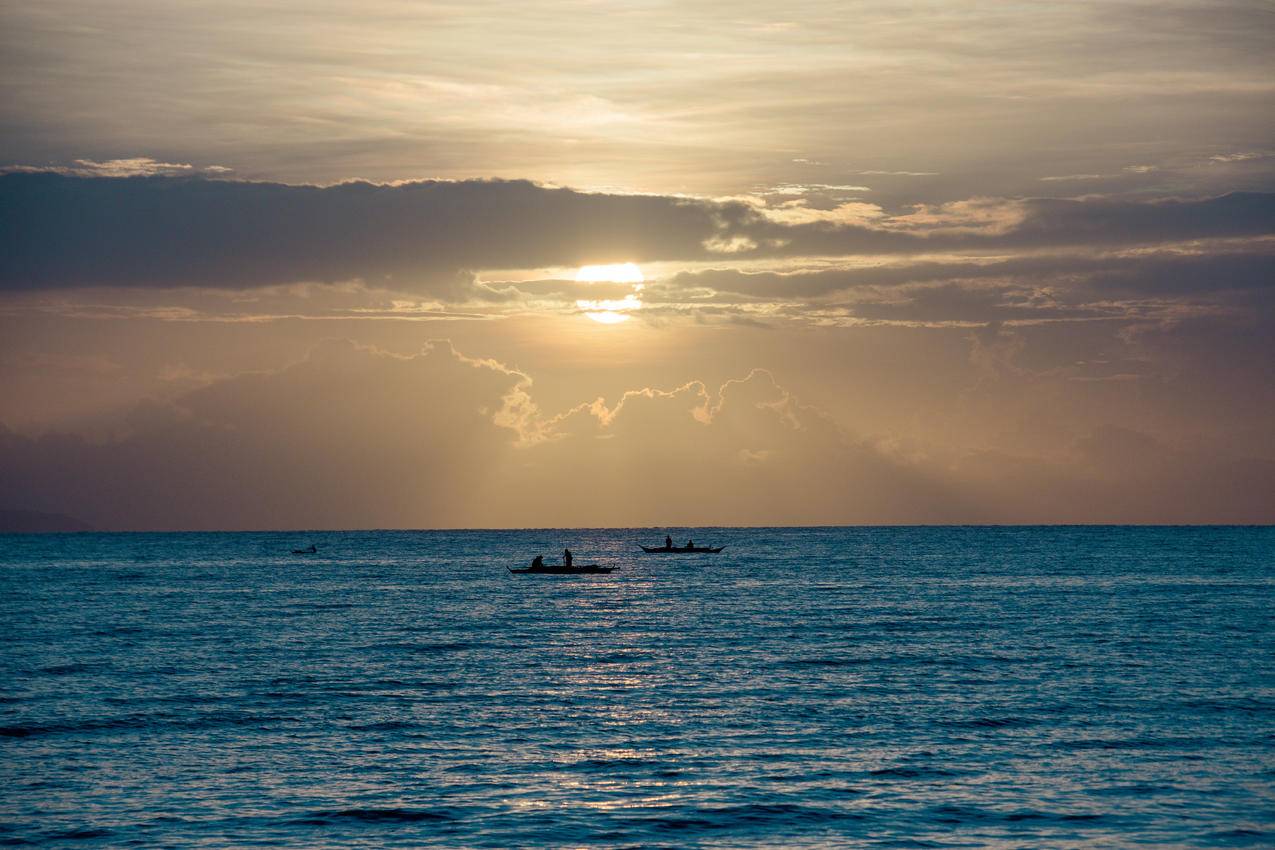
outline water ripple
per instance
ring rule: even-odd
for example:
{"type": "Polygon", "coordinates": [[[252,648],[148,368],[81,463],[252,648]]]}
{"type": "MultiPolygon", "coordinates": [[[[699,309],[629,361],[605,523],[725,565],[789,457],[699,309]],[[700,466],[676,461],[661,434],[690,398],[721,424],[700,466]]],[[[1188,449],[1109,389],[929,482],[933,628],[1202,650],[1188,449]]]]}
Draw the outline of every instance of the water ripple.
{"type": "Polygon", "coordinates": [[[0,845],[50,847],[673,847],[677,848],[1263,846],[1275,844],[1271,757],[1275,731],[1275,528],[935,528],[929,529],[671,529],[674,534],[728,545],[721,556],[672,559],[636,555],[636,541],[662,538],[665,530],[10,536],[0,543],[0,782],[5,787],[0,845]],[[562,581],[509,574],[504,567],[569,544],[583,557],[619,565],[614,574],[562,581]],[[288,553],[314,541],[324,556],[300,562],[288,553]]]}

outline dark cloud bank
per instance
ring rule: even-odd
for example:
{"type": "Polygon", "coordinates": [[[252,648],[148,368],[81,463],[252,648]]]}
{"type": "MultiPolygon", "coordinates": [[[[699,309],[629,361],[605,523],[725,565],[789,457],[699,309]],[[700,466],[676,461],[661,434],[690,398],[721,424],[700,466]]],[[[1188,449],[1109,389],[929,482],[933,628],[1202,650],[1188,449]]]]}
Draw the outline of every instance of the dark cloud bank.
{"type": "Polygon", "coordinates": [[[663,197],[593,195],[517,181],[419,182],[393,186],[351,183],[325,187],[159,177],[86,178],[44,173],[0,176],[0,218],[8,243],[0,270],[0,284],[9,289],[91,286],[150,287],[197,286],[244,288],[303,281],[342,281],[357,278],[406,290],[447,288],[450,274],[462,269],[528,267],[611,259],[687,258],[704,254],[701,243],[722,229],[734,233],[752,214],[744,205],[710,205],[663,197]]]}
{"type": "Polygon", "coordinates": [[[962,207],[903,215],[872,226],[819,221],[791,225],[771,220],[752,204],[657,196],[591,194],[521,181],[414,182],[395,185],[348,183],[326,187],[160,176],[112,178],[43,173],[0,174],[0,287],[8,291],[93,286],[246,288],[297,282],[364,280],[373,284],[460,300],[473,292],[463,270],[536,267],[612,261],[690,260],[965,251],[1016,251],[1074,246],[1120,246],[1206,239],[1241,239],[1275,233],[1275,194],[1237,193],[1196,200],[1035,199],[990,206],[978,205],[979,220],[962,221],[962,207]]]}

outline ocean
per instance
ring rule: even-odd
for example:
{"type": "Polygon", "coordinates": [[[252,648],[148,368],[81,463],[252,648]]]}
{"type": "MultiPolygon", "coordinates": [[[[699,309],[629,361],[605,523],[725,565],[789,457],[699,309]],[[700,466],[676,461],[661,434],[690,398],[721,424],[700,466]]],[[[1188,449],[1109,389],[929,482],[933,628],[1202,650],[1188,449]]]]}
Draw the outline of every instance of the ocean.
{"type": "Polygon", "coordinates": [[[660,544],[666,529],[414,532],[0,535],[0,845],[52,847],[722,847],[1275,847],[1275,527],[927,527],[923,528],[669,529],[675,541],[727,546],[720,555],[643,555],[637,543],[660,544]],[[580,563],[615,564],[610,576],[510,575],[539,553],[556,562],[567,545],[580,563]],[[313,542],[317,555],[289,554],[313,542]]]}

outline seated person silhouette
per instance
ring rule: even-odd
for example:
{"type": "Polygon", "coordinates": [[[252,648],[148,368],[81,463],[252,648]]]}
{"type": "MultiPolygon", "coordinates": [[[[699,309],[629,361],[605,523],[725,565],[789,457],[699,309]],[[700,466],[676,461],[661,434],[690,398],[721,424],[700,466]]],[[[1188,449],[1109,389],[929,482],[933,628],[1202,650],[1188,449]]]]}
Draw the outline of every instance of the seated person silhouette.
{"type": "Polygon", "coordinates": [[[689,539],[688,540],[686,547],[686,548],[690,549],[695,547],[694,546],[693,540],[689,539]]]}
{"type": "Polygon", "coordinates": [[[543,555],[536,555],[531,564],[532,568],[543,568],[544,566],[543,555]]]}

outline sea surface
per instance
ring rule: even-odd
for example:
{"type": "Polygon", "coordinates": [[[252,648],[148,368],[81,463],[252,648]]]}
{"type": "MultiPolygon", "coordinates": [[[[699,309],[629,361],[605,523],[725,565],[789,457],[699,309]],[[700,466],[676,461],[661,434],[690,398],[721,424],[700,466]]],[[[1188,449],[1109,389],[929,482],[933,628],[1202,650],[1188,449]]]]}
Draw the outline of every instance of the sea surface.
{"type": "Polygon", "coordinates": [[[666,529],[421,532],[0,535],[0,845],[56,847],[1131,847],[1275,847],[1275,528],[984,528],[670,529],[675,540],[727,546],[721,555],[642,555],[636,543],[659,544],[666,529]],[[566,544],[582,563],[616,564],[614,574],[582,577],[509,574],[539,552],[555,562],[566,544]],[[289,554],[314,542],[317,555],[289,554]]]}

